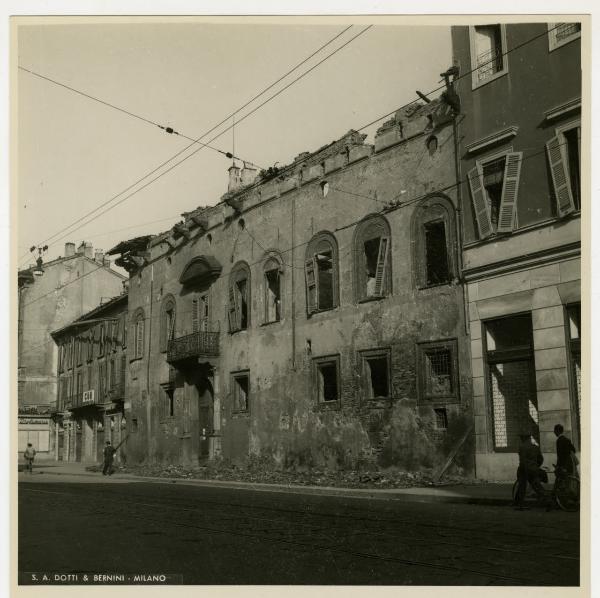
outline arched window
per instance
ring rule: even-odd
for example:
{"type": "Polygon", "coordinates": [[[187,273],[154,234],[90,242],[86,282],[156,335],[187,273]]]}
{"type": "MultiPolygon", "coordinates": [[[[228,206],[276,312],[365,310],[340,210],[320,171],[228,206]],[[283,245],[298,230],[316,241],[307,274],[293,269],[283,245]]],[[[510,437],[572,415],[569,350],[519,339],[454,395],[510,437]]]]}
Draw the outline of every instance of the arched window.
{"type": "Polygon", "coordinates": [[[145,341],[145,316],[143,308],[138,308],[134,314],[133,319],[133,331],[134,353],[134,359],[138,359],[143,358],[145,341]]]}
{"type": "Polygon", "coordinates": [[[455,220],[455,209],[451,201],[444,196],[434,196],[424,200],[414,211],[412,221],[412,231],[413,265],[415,276],[415,283],[418,288],[425,288],[449,283],[457,276],[455,220]]]}
{"type": "Polygon", "coordinates": [[[356,226],[354,237],[354,258],[355,290],[356,300],[360,301],[382,297],[391,294],[391,238],[389,222],[381,215],[369,215],[356,226]]]}
{"type": "Polygon", "coordinates": [[[229,277],[229,308],[228,312],[229,324],[229,330],[231,333],[248,328],[250,323],[251,280],[250,267],[244,262],[239,262],[233,268],[229,277]]]}
{"type": "Polygon", "coordinates": [[[167,352],[168,342],[174,338],[175,331],[176,311],[176,302],[173,295],[166,295],[162,300],[160,316],[160,333],[159,346],[161,352],[167,352]]]}
{"type": "Polygon", "coordinates": [[[265,323],[276,322],[282,320],[282,287],[283,265],[281,257],[275,252],[269,252],[268,256],[264,264],[263,271],[264,294],[265,316],[265,323]]]}
{"type": "Polygon", "coordinates": [[[308,245],[305,260],[306,294],[307,298],[307,312],[309,316],[314,313],[335,308],[339,303],[338,280],[338,249],[336,239],[331,233],[321,232],[314,236],[308,245]]]}

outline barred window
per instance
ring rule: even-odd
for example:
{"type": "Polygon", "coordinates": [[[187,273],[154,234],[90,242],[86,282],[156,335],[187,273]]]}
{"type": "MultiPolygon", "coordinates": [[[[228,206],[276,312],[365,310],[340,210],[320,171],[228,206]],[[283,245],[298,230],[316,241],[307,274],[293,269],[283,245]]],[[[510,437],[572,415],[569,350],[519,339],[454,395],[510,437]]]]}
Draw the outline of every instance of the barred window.
{"type": "Polygon", "coordinates": [[[457,339],[418,343],[417,348],[419,399],[434,402],[445,402],[458,400],[459,396],[458,382],[457,339]]]}
{"type": "Polygon", "coordinates": [[[507,64],[505,30],[505,26],[500,24],[491,24],[470,27],[471,62],[472,72],[472,85],[473,89],[498,77],[507,72],[508,69],[507,64]]]}
{"type": "Polygon", "coordinates": [[[581,23],[573,22],[569,23],[548,23],[549,51],[552,51],[568,43],[580,38],[581,34],[581,23]]]}

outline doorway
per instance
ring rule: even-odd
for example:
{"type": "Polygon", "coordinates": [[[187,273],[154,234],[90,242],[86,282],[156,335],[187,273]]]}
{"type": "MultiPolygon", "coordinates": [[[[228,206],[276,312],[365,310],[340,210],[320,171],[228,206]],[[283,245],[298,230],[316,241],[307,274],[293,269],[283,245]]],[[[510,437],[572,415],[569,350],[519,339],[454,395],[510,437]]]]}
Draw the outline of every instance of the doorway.
{"type": "Polygon", "coordinates": [[[213,389],[212,385],[208,379],[203,379],[196,385],[198,393],[199,448],[198,455],[200,460],[205,460],[210,457],[211,443],[211,439],[214,432],[214,412],[213,389]]]}

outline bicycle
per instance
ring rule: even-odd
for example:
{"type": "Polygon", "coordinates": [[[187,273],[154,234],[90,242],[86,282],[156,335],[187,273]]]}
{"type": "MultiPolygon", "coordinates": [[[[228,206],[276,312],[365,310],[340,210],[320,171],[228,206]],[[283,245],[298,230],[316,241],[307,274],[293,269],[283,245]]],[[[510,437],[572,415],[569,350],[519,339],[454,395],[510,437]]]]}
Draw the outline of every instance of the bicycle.
{"type": "MultiPolygon", "coordinates": [[[[561,471],[553,464],[553,470],[546,468],[539,468],[546,473],[553,473],[555,477],[555,481],[552,489],[549,493],[549,495],[556,505],[562,510],[568,512],[575,512],[579,509],[580,497],[580,480],[578,476],[561,471]]],[[[518,479],[514,484],[512,490],[513,503],[516,503],[518,483],[518,479]]],[[[532,496],[532,490],[528,484],[526,499],[532,496]]],[[[540,502],[546,497],[534,494],[535,498],[540,502]]]]}

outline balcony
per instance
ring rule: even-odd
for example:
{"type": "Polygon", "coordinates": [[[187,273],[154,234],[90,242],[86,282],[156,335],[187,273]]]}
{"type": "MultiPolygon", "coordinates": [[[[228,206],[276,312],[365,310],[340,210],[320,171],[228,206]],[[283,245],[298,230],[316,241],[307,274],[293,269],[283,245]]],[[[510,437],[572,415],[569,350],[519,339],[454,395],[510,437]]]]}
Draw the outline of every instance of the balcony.
{"type": "Polygon", "coordinates": [[[201,357],[219,356],[219,332],[200,331],[170,340],[167,347],[167,362],[172,364],[201,357]]]}

